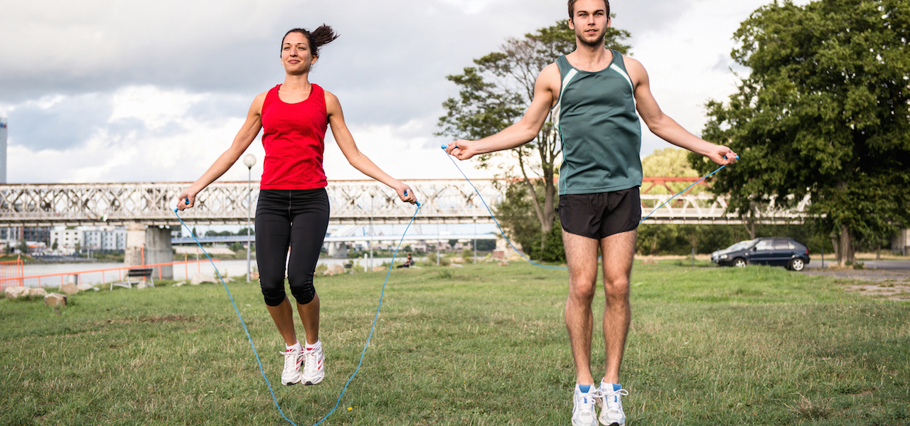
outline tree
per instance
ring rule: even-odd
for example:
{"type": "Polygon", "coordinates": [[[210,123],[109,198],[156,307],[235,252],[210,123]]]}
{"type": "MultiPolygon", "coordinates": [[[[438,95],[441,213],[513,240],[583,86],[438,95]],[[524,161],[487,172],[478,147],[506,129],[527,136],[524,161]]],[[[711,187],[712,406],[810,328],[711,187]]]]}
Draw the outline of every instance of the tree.
{"type": "Polygon", "coordinates": [[[55,238],[52,244],[52,247],[51,247],[53,251],[55,251],[57,250],[59,246],[58,244],[58,240],[56,239],[55,238]]]}
{"type": "MultiPolygon", "coordinates": [[[[515,122],[529,106],[533,96],[534,83],[541,70],[561,56],[570,53],[576,49],[576,37],[565,21],[558,21],[555,25],[539,29],[520,38],[509,38],[500,46],[500,50],[474,60],[476,67],[466,67],[462,74],[445,77],[460,87],[459,97],[446,100],[443,104],[447,114],[439,119],[437,136],[447,136],[465,139],[478,139],[497,133],[515,122]]],[[[479,168],[488,168],[497,166],[501,167],[499,173],[506,181],[525,186],[529,195],[536,195],[535,185],[543,186],[542,197],[532,196],[532,206],[542,231],[540,240],[543,247],[556,219],[555,211],[556,189],[554,182],[556,174],[556,162],[561,150],[551,116],[534,141],[506,152],[479,156],[479,168]]],[[[620,42],[630,36],[628,31],[608,28],[605,40],[605,48],[614,49],[626,54],[631,47],[620,42]]]]}
{"type": "MultiPolygon", "coordinates": [[[[710,118],[702,137],[731,147],[743,157],[741,162],[725,170],[722,178],[714,180],[712,190],[717,194],[730,194],[730,207],[742,216],[757,207],[791,208],[808,196],[810,200],[809,214],[832,239],[839,264],[854,262],[854,239],[876,239],[910,223],[910,166],[910,51],[907,44],[910,39],[910,4],[904,0],[820,0],[801,7],[786,1],[758,8],[733,35],[740,45],[731,54],[736,63],[752,69],[726,104],[711,100],[707,105],[710,118]]],[[[691,155],[689,160],[702,174],[717,167],[691,155]]]]}

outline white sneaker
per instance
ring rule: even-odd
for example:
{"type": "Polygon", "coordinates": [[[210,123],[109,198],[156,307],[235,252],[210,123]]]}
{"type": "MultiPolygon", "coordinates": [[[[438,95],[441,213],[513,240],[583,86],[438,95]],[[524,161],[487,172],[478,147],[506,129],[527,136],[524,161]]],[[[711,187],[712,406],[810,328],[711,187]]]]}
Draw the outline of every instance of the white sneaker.
{"type": "Polygon", "coordinates": [[[597,420],[594,407],[597,399],[597,389],[593,384],[587,393],[582,393],[576,384],[574,394],[574,405],[572,419],[572,426],[597,426],[597,420]]]}
{"type": "Polygon", "coordinates": [[[622,407],[621,396],[628,396],[628,391],[624,389],[614,390],[612,384],[602,382],[601,387],[598,392],[599,393],[597,402],[601,407],[601,411],[599,416],[599,420],[601,424],[609,426],[624,426],[626,419],[622,407]]]}
{"type": "Polygon", "coordinates": [[[283,354],[285,358],[283,371],[281,377],[281,383],[288,386],[301,382],[301,375],[302,371],[301,367],[304,359],[301,349],[294,348],[286,350],[283,354]]]}
{"type": "Polygon", "coordinates": [[[319,383],[324,379],[325,375],[324,361],[325,359],[323,350],[321,345],[313,350],[304,350],[304,355],[305,361],[302,375],[301,382],[307,385],[314,385],[319,383]]]}

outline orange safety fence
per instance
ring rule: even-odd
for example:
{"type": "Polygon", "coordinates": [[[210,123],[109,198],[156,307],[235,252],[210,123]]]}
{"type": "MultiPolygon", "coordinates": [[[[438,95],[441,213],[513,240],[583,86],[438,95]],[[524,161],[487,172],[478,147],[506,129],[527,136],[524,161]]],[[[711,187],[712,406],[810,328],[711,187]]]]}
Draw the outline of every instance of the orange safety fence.
{"type": "Polygon", "coordinates": [[[6,287],[13,286],[23,286],[23,262],[20,258],[14,261],[4,261],[0,262],[0,290],[2,290],[6,287]]]}
{"type": "MultiPolygon", "coordinates": [[[[167,266],[184,265],[185,269],[186,277],[189,278],[188,268],[189,264],[197,264],[197,270],[201,272],[201,263],[208,263],[208,260],[190,260],[155,264],[126,266],[120,267],[61,273],[48,274],[28,276],[22,276],[22,260],[8,262],[0,262],[0,289],[14,285],[23,286],[26,280],[32,280],[37,279],[38,283],[37,287],[42,288],[42,278],[59,277],[60,281],[60,285],[64,285],[64,277],[77,275],[77,284],[81,281],[82,275],[101,273],[101,283],[107,283],[106,277],[111,275],[112,279],[116,274],[117,280],[123,281],[123,270],[137,269],[158,268],[158,280],[162,279],[162,275],[161,268],[167,266]],[[18,263],[19,269],[18,275],[9,277],[6,276],[6,264],[14,264],[18,263]]],[[[220,259],[213,259],[214,262],[220,262],[220,259]]]]}

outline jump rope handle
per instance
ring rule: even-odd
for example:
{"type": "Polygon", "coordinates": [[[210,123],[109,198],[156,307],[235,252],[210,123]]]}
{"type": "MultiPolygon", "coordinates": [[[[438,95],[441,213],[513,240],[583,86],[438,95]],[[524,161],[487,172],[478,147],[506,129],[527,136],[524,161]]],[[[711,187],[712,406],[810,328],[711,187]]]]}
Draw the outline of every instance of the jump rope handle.
{"type": "MultiPolygon", "coordinates": [[[[738,155],[736,155],[736,160],[739,160],[740,158],[740,156],[738,155]]],[[[725,154],[724,159],[727,160],[727,156],[725,154]]]]}
{"type": "MultiPolygon", "coordinates": [[[[404,190],[404,194],[406,198],[408,195],[408,190],[404,190]]],[[[418,201],[415,201],[416,204],[418,208],[422,206],[421,205],[418,201]]]]}
{"type": "MultiPolygon", "coordinates": [[[[187,198],[184,199],[186,205],[190,204],[189,203],[189,199],[187,198]]],[[[177,208],[175,208],[174,211],[176,213],[180,210],[177,208]]]]}

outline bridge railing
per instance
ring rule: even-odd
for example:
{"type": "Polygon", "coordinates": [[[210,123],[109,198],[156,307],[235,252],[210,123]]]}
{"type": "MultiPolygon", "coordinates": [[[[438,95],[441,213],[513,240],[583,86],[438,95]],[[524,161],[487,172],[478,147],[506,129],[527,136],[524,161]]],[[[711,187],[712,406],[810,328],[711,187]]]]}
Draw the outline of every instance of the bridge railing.
{"type": "MultiPolygon", "coordinates": [[[[152,225],[180,225],[173,211],[179,194],[191,183],[42,184],[0,185],[0,221],[18,226],[89,225],[121,226],[129,222],[140,222],[152,225]]],[[[396,223],[405,222],[413,216],[415,207],[399,201],[395,191],[374,180],[341,180],[329,182],[327,189],[332,210],[331,221],[335,224],[368,222],[372,216],[375,223],[396,223]]],[[[423,206],[417,221],[437,220],[468,223],[478,220],[484,221],[487,216],[486,210],[468,183],[463,181],[443,180],[412,180],[407,182],[417,194],[423,206]]],[[[198,224],[245,223],[249,207],[248,182],[215,182],[198,195],[194,208],[182,212],[181,216],[187,223],[198,224]]],[[[479,179],[474,182],[488,203],[498,203],[502,194],[493,187],[493,179],[479,179]]],[[[252,188],[252,202],[254,207],[259,194],[258,181],[252,188]]]]}
{"type": "MultiPolygon", "coordinates": [[[[11,226],[51,226],[68,225],[122,226],[136,222],[148,225],[180,225],[173,212],[178,196],[190,183],[167,183],[36,184],[0,185],[0,224],[11,226]]],[[[330,224],[407,223],[414,214],[414,206],[400,202],[395,191],[374,180],[332,180],[326,189],[331,205],[330,224]]],[[[428,180],[407,180],[423,205],[415,223],[492,223],[488,212],[470,184],[463,180],[428,180]]],[[[250,200],[247,182],[215,182],[198,195],[195,207],[180,214],[188,224],[245,224],[249,213],[250,200]]],[[[726,198],[705,194],[684,194],[660,209],[649,219],[649,223],[739,223],[734,213],[728,212],[726,198]]],[[[762,216],[774,223],[803,221],[809,199],[804,199],[795,210],[779,211],[772,207],[762,216]]],[[[473,182],[493,210],[504,196],[492,179],[477,179],[473,182]]],[[[650,194],[648,186],[641,195],[643,215],[670,198],[670,194],[650,194]]],[[[690,178],[649,178],[645,184],[666,186],[666,182],[685,182],[690,178]]],[[[259,192],[257,181],[252,189],[252,204],[254,208],[259,192]]]]}

